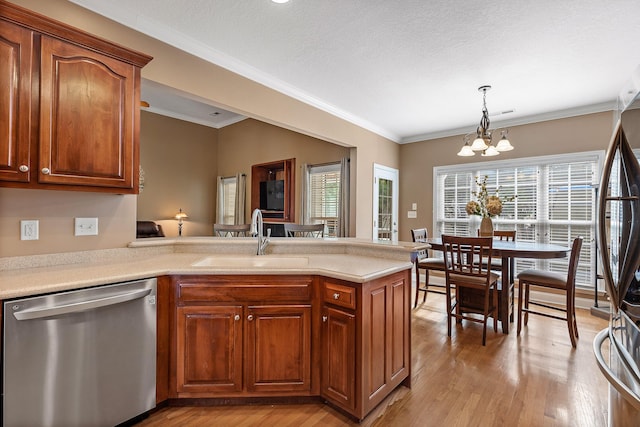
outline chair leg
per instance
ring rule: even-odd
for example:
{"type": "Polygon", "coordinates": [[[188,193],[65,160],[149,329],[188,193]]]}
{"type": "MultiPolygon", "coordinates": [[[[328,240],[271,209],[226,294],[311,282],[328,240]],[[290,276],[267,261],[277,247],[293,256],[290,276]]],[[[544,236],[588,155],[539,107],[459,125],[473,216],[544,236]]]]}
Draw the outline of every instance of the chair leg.
{"type": "Polygon", "coordinates": [[[447,318],[447,332],[449,337],[451,337],[451,319],[452,315],[451,300],[451,292],[450,294],[451,289],[449,285],[447,283],[446,288],[446,296],[447,318]]]}
{"type": "Polygon", "coordinates": [[[418,300],[420,288],[420,270],[416,264],[416,288],[415,297],[414,308],[416,308],[418,304],[418,300]]]}
{"type": "Polygon", "coordinates": [[[425,269],[425,286],[424,290],[423,303],[427,302],[426,301],[428,291],[429,281],[429,270],[427,269],[425,269]]]}
{"type": "Polygon", "coordinates": [[[524,287],[523,281],[519,281],[518,290],[518,314],[517,335],[521,335],[520,334],[522,327],[522,312],[524,295],[523,292],[523,285],[524,287]]]}
{"type": "Polygon", "coordinates": [[[484,300],[483,327],[483,334],[482,345],[485,346],[486,344],[486,332],[488,320],[489,312],[489,305],[490,289],[486,289],[485,292],[484,300]]]}
{"type": "Polygon", "coordinates": [[[528,283],[525,283],[524,298],[524,310],[525,308],[524,315],[524,325],[527,326],[528,322],[529,312],[528,314],[529,304],[529,297],[530,287],[528,283]]]}
{"type": "Polygon", "coordinates": [[[493,312],[494,316],[493,318],[494,328],[494,332],[497,333],[498,331],[498,319],[499,315],[498,302],[498,295],[497,282],[494,287],[493,294],[493,305],[494,309],[493,312]]]}
{"type": "Polygon", "coordinates": [[[575,317],[574,300],[573,296],[570,291],[567,291],[567,295],[566,308],[567,312],[566,315],[568,330],[570,336],[571,342],[573,347],[576,348],[577,345],[576,340],[576,330],[574,330],[575,321],[575,317]]]}

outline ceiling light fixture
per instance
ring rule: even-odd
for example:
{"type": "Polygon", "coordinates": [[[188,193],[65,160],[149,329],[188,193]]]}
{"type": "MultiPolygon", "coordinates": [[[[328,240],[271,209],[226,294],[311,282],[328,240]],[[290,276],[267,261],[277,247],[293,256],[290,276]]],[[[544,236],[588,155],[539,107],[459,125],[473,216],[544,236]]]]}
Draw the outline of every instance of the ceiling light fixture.
{"type": "Polygon", "coordinates": [[[289,0],[272,0],[272,2],[280,4],[283,4],[289,2],[289,0]]]}
{"type": "Polygon", "coordinates": [[[513,147],[507,137],[508,129],[501,130],[503,136],[496,146],[492,146],[492,133],[495,131],[490,129],[490,124],[489,115],[486,104],[486,92],[492,88],[489,84],[478,87],[478,91],[483,93],[483,102],[482,117],[476,131],[476,137],[473,142],[469,145],[471,133],[464,136],[464,145],[461,150],[456,154],[459,156],[471,156],[475,155],[475,151],[482,151],[481,155],[486,157],[499,155],[501,152],[513,150],[513,147]]]}

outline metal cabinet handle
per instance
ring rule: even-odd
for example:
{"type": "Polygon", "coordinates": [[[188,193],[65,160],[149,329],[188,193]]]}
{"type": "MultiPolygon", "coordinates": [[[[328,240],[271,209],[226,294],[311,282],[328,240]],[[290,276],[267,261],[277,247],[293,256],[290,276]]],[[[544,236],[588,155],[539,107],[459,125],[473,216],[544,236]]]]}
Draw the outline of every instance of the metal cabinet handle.
{"type": "Polygon", "coordinates": [[[326,316],[322,316],[322,321],[325,322],[328,320],[328,316],[324,315],[326,316]]]}
{"type": "Polygon", "coordinates": [[[236,321],[240,320],[240,315],[236,314],[234,317],[235,322],[236,321]]]}
{"type": "Polygon", "coordinates": [[[333,296],[334,300],[338,300],[340,298],[340,294],[338,293],[334,293],[333,296]]]}
{"type": "Polygon", "coordinates": [[[29,167],[26,165],[23,165],[19,166],[19,171],[22,172],[27,172],[29,171],[29,167]]]}
{"type": "Polygon", "coordinates": [[[50,169],[45,167],[46,168],[42,168],[41,173],[45,175],[49,175],[50,173],[50,169]]]}
{"type": "Polygon", "coordinates": [[[253,314],[252,316],[251,314],[247,316],[247,318],[250,322],[251,321],[253,320],[253,314]]]}

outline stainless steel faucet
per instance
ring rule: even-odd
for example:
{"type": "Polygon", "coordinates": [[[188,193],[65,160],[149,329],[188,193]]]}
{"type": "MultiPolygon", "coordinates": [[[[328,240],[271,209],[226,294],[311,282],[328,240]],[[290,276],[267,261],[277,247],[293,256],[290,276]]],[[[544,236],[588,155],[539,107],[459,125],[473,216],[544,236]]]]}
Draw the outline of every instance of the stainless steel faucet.
{"type": "Polygon", "coordinates": [[[265,250],[269,243],[270,239],[271,229],[267,229],[267,233],[266,237],[264,236],[263,225],[263,219],[262,214],[260,209],[255,209],[252,214],[251,227],[251,232],[252,236],[257,236],[258,242],[257,255],[265,255],[265,250]]]}

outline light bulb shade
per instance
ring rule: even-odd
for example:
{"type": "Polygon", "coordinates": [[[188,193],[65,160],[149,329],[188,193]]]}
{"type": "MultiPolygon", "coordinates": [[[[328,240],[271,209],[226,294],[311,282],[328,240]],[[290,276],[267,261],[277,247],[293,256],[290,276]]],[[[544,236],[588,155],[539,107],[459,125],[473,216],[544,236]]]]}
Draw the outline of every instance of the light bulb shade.
{"type": "Polygon", "coordinates": [[[175,215],[175,219],[180,220],[180,221],[186,218],[188,218],[188,215],[180,209],[178,213],[175,215]]]}
{"type": "Polygon", "coordinates": [[[482,154],[482,156],[487,157],[489,157],[499,155],[499,151],[492,145],[491,144],[482,154]]]}
{"type": "Polygon", "coordinates": [[[459,156],[466,157],[475,155],[475,153],[472,149],[468,144],[465,144],[457,154],[459,156]]]}
{"type": "Polygon", "coordinates": [[[514,148],[510,143],[510,141],[505,137],[507,136],[503,136],[500,140],[496,146],[496,150],[500,152],[510,151],[514,149],[514,148]]]}
{"type": "Polygon", "coordinates": [[[482,151],[487,149],[488,147],[485,140],[482,137],[478,136],[473,142],[471,146],[471,150],[476,151],[482,151]]]}

